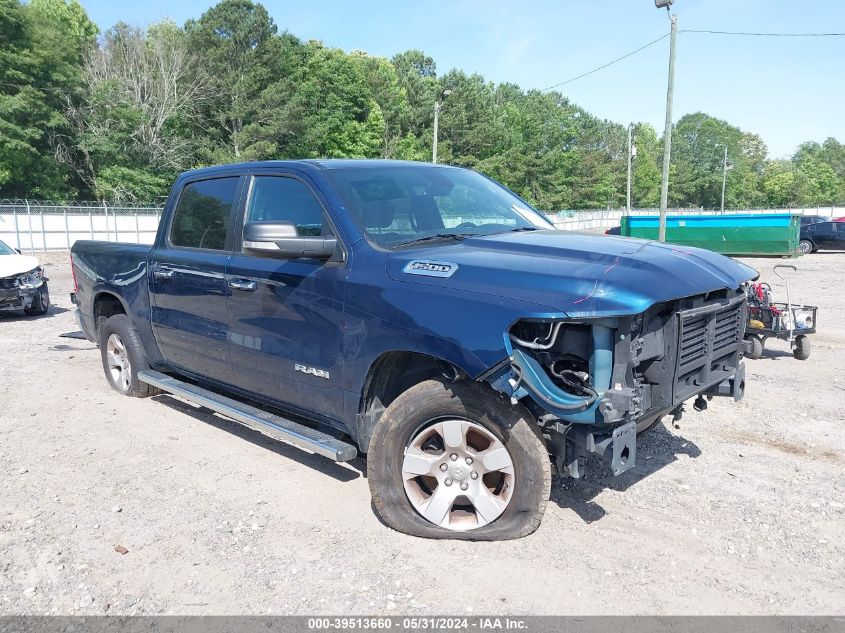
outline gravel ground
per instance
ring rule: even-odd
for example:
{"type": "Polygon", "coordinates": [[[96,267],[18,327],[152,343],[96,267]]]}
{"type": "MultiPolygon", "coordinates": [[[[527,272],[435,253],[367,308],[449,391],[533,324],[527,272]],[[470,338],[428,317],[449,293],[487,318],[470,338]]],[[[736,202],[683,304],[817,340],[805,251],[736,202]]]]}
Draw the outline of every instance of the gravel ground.
{"type": "MultiPolygon", "coordinates": [[[[793,298],[820,305],[819,329],[809,361],[794,361],[785,343],[775,341],[762,360],[748,362],[747,398],[740,404],[717,398],[703,414],[688,410],[678,429],[660,425],[640,441],[637,468],[615,479],[591,462],[582,481],[556,480],[542,527],[527,539],[501,543],[434,542],[408,537],[385,528],[373,514],[364,473],[271,441],[215,415],[164,396],[143,400],[124,398],[107,388],[97,349],[86,341],[59,336],[77,330],[68,297],[71,281],[65,253],[45,257],[54,306],[46,317],[0,316],[0,383],[4,395],[0,422],[0,613],[65,614],[324,614],[328,613],[491,614],[845,614],[845,475],[844,464],[845,336],[839,326],[845,315],[845,253],[802,256],[793,284],[793,298]]],[[[780,259],[746,260],[775,285],[771,269],[780,259]]]]}

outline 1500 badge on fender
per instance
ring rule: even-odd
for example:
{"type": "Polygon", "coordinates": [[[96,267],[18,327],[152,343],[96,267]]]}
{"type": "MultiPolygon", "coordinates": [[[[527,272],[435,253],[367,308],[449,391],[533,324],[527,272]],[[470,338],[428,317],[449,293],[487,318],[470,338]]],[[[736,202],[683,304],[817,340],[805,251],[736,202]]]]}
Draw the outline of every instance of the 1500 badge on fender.
{"type": "Polygon", "coordinates": [[[421,261],[411,261],[406,266],[404,270],[405,273],[418,275],[447,278],[452,276],[456,272],[458,268],[457,264],[443,262],[421,261]]]}

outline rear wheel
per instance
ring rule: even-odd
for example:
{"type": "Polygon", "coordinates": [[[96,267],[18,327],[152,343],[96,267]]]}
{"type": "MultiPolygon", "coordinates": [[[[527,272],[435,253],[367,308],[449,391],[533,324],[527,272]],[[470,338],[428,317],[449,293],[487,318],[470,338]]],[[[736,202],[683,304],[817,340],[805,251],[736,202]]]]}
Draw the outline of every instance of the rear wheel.
{"type": "Polygon", "coordinates": [[[526,536],[538,528],[550,493],[551,477],[550,459],[535,422],[526,409],[513,405],[491,389],[471,382],[445,383],[434,379],[417,385],[400,395],[386,410],[374,429],[367,461],[369,482],[375,509],[384,522],[397,531],[421,537],[478,540],[502,540],[526,536]]]}
{"type": "Polygon", "coordinates": [[[107,318],[99,330],[99,344],[104,371],[110,386],[121,394],[132,397],[146,397],[159,393],[156,389],[138,379],[138,372],[149,368],[141,342],[128,317],[124,313],[107,318]]]}
{"type": "Polygon", "coordinates": [[[800,360],[806,360],[809,358],[811,350],[811,344],[809,339],[805,335],[796,336],[793,352],[794,358],[800,360]]]}
{"type": "Polygon", "coordinates": [[[762,337],[755,335],[750,335],[745,338],[750,342],[750,349],[747,355],[748,358],[755,359],[759,359],[762,357],[764,349],[764,343],[762,337]]]}
{"type": "Polygon", "coordinates": [[[800,240],[798,245],[798,249],[800,253],[805,255],[813,252],[814,248],[812,242],[808,240],[800,240]]]}

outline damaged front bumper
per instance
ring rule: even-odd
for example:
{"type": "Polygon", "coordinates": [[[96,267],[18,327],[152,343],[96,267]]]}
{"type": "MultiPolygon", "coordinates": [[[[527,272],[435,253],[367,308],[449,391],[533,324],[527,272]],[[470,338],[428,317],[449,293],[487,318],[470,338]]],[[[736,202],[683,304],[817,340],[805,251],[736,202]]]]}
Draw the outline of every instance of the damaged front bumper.
{"type": "Polygon", "coordinates": [[[706,399],[716,396],[742,399],[745,388],[745,368],[741,361],[745,320],[745,296],[738,290],[675,301],[650,308],[646,313],[630,317],[576,322],[585,341],[579,349],[566,342],[566,328],[559,339],[541,344],[513,337],[508,363],[488,379],[494,388],[528,407],[539,421],[558,470],[573,477],[580,477],[579,460],[587,454],[596,454],[605,461],[614,475],[619,475],[636,465],[636,435],[667,413],[679,418],[685,401],[696,397],[696,409],[706,409],[706,399]],[[577,389],[571,389],[552,377],[558,359],[571,357],[582,354],[588,362],[588,379],[577,389]],[[586,324],[589,337],[582,334],[586,324]]]}
{"type": "Polygon", "coordinates": [[[16,277],[0,279],[0,312],[5,311],[16,311],[30,309],[36,300],[47,278],[42,278],[40,282],[36,285],[26,286],[20,286],[15,283],[16,277]]]}

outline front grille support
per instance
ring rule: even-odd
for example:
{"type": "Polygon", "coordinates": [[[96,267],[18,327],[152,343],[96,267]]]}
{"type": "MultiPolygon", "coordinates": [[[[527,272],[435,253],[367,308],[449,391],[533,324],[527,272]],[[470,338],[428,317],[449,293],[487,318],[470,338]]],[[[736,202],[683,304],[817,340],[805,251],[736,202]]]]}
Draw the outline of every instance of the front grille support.
{"type": "Polygon", "coordinates": [[[745,324],[745,296],[724,303],[709,305],[678,313],[678,348],[673,401],[678,404],[712,384],[722,381],[735,371],[738,365],[745,324]]]}

